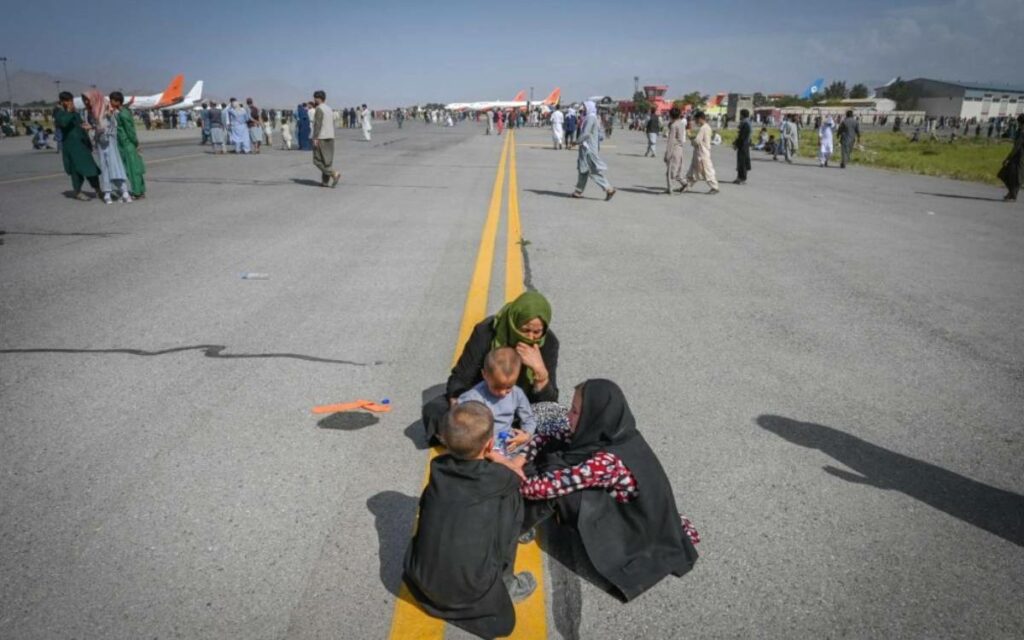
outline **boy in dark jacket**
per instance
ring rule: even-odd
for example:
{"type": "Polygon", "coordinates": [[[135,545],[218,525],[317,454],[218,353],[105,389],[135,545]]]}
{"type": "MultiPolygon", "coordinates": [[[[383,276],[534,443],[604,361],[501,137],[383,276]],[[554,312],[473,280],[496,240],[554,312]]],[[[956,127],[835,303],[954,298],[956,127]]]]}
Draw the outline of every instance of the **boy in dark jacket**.
{"type": "Polygon", "coordinates": [[[475,401],[469,401],[452,409],[443,422],[440,436],[449,452],[434,459],[430,467],[430,480],[421,497],[418,529],[406,554],[404,565],[404,581],[427,613],[446,620],[485,639],[509,635],[515,627],[514,603],[526,599],[536,589],[536,579],[528,572],[512,574],[523,515],[519,477],[507,467],[487,461],[485,457],[493,447],[493,416],[485,404],[475,401]]]}

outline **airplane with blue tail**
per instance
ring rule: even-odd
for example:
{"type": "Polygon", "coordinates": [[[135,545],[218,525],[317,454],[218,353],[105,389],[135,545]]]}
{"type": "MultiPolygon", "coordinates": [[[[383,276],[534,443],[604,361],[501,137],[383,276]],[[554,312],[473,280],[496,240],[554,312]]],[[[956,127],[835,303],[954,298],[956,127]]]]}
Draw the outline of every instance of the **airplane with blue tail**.
{"type": "Polygon", "coordinates": [[[799,95],[799,99],[812,99],[823,90],[825,82],[824,78],[819,78],[806,88],[803,93],[799,95]]]}

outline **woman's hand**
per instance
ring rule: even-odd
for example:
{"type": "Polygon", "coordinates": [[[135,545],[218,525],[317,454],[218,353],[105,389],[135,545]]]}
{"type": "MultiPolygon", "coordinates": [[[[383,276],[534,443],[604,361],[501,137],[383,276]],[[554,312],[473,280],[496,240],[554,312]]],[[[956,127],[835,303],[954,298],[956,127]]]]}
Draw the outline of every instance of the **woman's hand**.
{"type": "Polygon", "coordinates": [[[534,372],[535,388],[542,389],[547,383],[548,377],[548,373],[539,348],[537,345],[530,345],[520,342],[516,344],[516,349],[522,360],[523,366],[529,367],[534,372]],[[543,380],[543,384],[539,383],[543,380]]]}

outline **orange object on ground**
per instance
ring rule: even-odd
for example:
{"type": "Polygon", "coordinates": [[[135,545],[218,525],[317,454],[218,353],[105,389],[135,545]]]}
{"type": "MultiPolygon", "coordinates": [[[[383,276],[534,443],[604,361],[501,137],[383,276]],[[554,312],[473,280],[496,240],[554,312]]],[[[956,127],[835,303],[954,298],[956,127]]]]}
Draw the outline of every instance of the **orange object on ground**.
{"type": "Polygon", "coordinates": [[[383,405],[367,400],[357,400],[352,402],[323,405],[317,406],[312,409],[312,413],[317,414],[344,412],[362,409],[373,412],[382,413],[389,412],[391,409],[389,405],[383,405]]]}

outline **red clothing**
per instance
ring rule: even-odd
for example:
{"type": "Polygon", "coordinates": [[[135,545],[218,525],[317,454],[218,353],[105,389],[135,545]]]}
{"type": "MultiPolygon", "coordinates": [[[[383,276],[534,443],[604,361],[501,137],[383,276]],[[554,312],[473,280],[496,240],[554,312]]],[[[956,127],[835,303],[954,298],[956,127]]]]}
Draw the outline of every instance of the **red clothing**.
{"type": "MultiPolygon", "coordinates": [[[[521,486],[520,490],[523,497],[528,500],[547,500],[561,497],[582,489],[603,488],[619,503],[628,503],[637,497],[638,489],[635,477],[618,456],[604,451],[598,451],[584,462],[568,468],[545,472],[528,478],[521,486]]],[[[547,407],[557,407],[547,402],[534,406],[538,426],[535,436],[516,453],[525,455],[527,462],[533,461],[539,452],[547,446],[556,443],[569,444],[573,435],[565,418],[564,408],[558,407],[559,411],[551,412],[547,407]]],[[[700,543],[700,536],[689,518],[680,514],[680,520],[684,532],[693,544],[700,543]]]]}
{"type": "MultiPolygon", "coordinates": [[[[572,467],[545,472],[527,479],[520,488],[523,497],[530,500],[544,500],[560,497],[581,489],[594,488],[603,488],[618,502],[627,503],[636,496],[637,488],[634,476],[618,457],[608,452],[598,451],[592,457],[581,463],[572,467]]],[[[560,422],[553,424],[549,422],[547,430],[538,429],[537,433],[522,449],[528,462],[533,460],[541,449],[553,442],[569,443],[572,435],[567,422],[560,422]]]]}
{"type": "Polygon", "coordinates": [[[524,498],[532,500],[543,500],[563,496],[580,489],[600,487],[608,491],[617,502],[626,503],[636,497],[636,483],[632,474],[617,456],[606,452],[597,452],[594,456],[583,463],[570,468],[546,472],[528,479],[521,487],[521,492],[524,498]]]}

